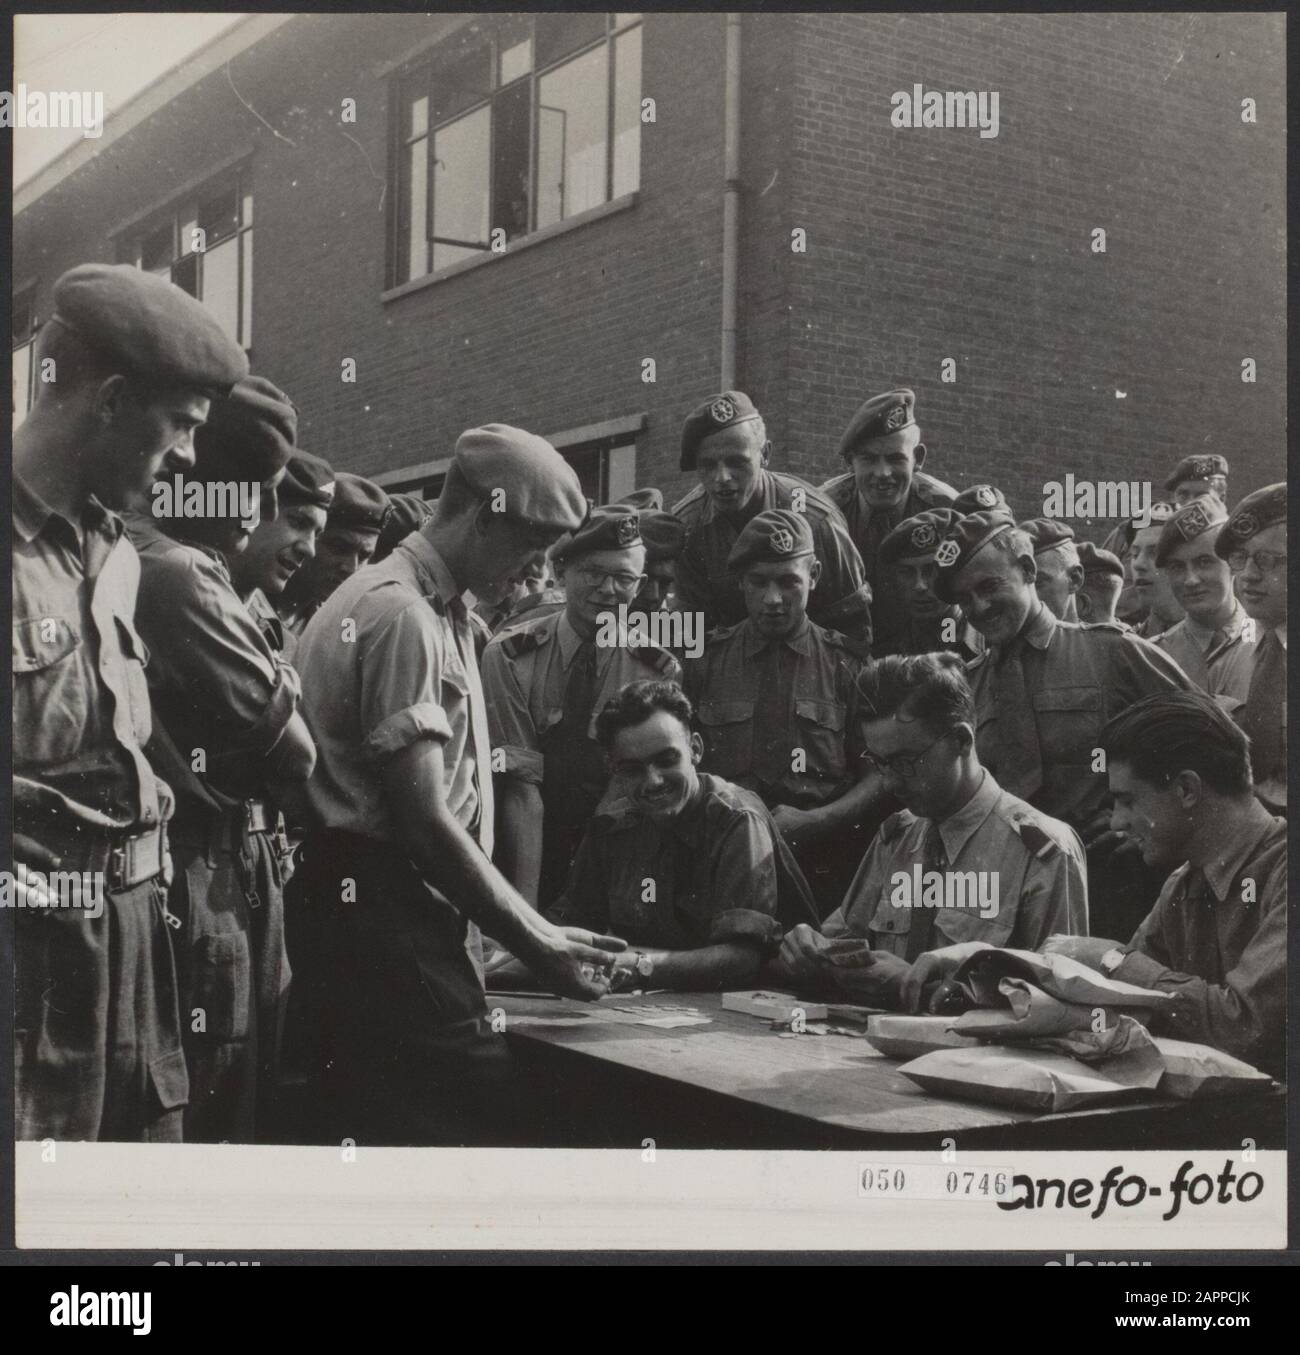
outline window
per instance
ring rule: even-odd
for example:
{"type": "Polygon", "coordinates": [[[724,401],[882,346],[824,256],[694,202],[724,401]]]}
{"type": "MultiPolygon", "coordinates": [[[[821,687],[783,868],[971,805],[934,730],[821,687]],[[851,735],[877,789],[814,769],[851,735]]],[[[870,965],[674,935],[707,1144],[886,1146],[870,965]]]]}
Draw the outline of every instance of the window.
{"type": "Polygon", "coordinates": [[[229,336],[247,350],[251,348],[252,290],[252,196],[245,174],[236,173],[220,178],[118,240],[118,261],[130,263],[159,276],[165,276],[209,307],[229,336]]]}
{"type": "Polygon", "coordinates": [[[402,77],[396,87],[396,188],[391,275],[395,286],[491,250],[494,231],[503,231],[507,242],[569,218],[638,188],[640,163],[641,14],[541,14],[508,16],[489,30],[474,24],[440,49],[432,62],[402,77]]]}
{"type": "Polygon", "coordinates": [[[13,296],[11,320],[12,366],[12,428],[16,429],[26,416],[33,402],[35,373],[33,356],[35,336],[39,326],[35,311],[35,286],[30,286],[13,296]]]}

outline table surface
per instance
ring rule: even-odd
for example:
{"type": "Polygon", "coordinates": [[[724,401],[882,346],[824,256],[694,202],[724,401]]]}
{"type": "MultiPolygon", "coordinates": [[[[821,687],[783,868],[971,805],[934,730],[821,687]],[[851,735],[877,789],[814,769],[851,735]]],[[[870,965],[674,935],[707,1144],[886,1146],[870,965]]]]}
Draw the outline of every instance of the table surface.
{"type": "MultiPolygon", "coordinates": [[[[926,1092],[899,1072],[902,1062],[880,1054],[866,1039],[834,1034],[781,1034],[764,1018],[723,1009],[718,993],[665,993],[643,996],[613,995],[594,1003],[487,993],[489,1008],[501,1007],[506,1014],[506,1032],[512,1041],[547,1047],[702,1090],[879,1141],[1030,1125],[1041,1131],[1033,1138],[1049,1148],[1055,1139],[1075,1145],[1103,1120],[1112,1131],[1125,1122],[1133,1130],[1136,1147],[1144,1129],[1200,1113],[1210,1102],[1187,1103],[1147,1094],[1119,1104],[1054,1114],[979,1104],[926,1092]],[[661,1029],[637,1023],[640,1019],[684,1014],[685,1007],[709,1018],[709,1023],[661,1029]]],[[[1259,1104],[1258,1098],[1235,1097],[1232,1101],[1259,1104]]]]}

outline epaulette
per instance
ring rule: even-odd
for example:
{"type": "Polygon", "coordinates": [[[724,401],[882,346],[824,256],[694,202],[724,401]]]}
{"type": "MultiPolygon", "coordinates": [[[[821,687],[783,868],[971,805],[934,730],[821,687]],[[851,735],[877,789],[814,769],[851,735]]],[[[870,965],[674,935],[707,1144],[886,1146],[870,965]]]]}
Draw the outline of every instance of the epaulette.
{"type": "Polygon", "coordinates": [[[696,485],[672,507],[670,511],[673,515],[686,520],[687,516],[696,510],[697,506],[701,506],[706,498],[704,488],[700,485],[696,485]]]}
{"type": "Polygon", "coordinates": [[[901,810],[889,816],[881,825],[878,833],[882,842],[891,842],[897,839],[916,818],[909,811],[901,810]]]}
{"type": "Polygon", "coordinates": [[[655,645],[629,647],[628,653],[634,658],[662,675],[666,675],[678,667],[677,661],[670,651],[655,645]]]}
{"type": "Polygon", "coordinates": [[[1079,622],[1073,623],[1082,629],[1090,631],[1104,631],[1117,634],[1136,634],[1131,628],[1127,629],[1117,621],[1098,621],[1096,622],[1079,622]]]}
{"type": "Polygon", "coordinates": [[[543,646],[550,638],[550,631],[541,629],[528,627],[519,627],[500,637],[499,642],[506,657],[511,660],[515,660],[543,646]]]}
{"type": "Polygon", "coordinates": [[[957,497],[957,491],[953,487],[925,472],[918,470],[914,472],[911,489],[924,502],[933,506],[949,506],[957,497]]]}
{"type": "MultiPolygon", "coordinates": [[[[842,516],[840,506],[828,494],[811,483],[792,473],[770,471],[769,473],[784,492],[791,495],[797,490],[804,490],[804,512],[814,519],[834,514],[838,518],[842,516]]],[[[781,507],[789,506],[782,503],[781,507]]]]}
{"type": "Polygon", "coordinates": [[[717,627],[706,632],[704,642],[706,648],[726,640],[736,633],[744,623],[740,622],[729,625],[717,627]]]}
{"type": "Polygon", "coordinates": [[[839,507],[844,507],[840,502],[841,495],[847,499],[851,497],[848,492],[852,487],[852,493],[856,493],[853,474],[849,472],[832,477],[818,486],[820,492],[828,497],[839,507]]]}
{"type": "Polygon", "coordinates": [[[1044,829],[1030,818],[1018,816],[1009,818],[1009,823],[1030,852],[1040,860],[1046,860],[1062,850],[1055,840],[1046,833],[1044,829]]]}

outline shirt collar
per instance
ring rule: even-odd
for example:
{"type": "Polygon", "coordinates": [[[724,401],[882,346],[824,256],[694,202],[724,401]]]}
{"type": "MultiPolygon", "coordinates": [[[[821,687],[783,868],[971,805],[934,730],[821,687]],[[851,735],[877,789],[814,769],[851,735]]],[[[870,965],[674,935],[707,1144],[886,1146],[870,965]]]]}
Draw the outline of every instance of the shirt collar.
{"type": "MultiPolygon", "coordinates": [[[[13,496],[12,509],[15,532],[25,544],[35,540],[52,517],[67,522],[63,514],[57,512],[36,493],[14,468],[12,475],[13,496]]],[[[112,541],[123,535],[123,523],[117,515],[104,507],[92,494],[87,500],[82,513],[83,527],[99,532],[112,541]]]]}
{"type": "Polygon", "coordinates": [[[569,619],[566,610],[562,610],[559,614],[560,618],[557,624],[556,637],[560,650],[563,665],[567,669],[576,653],[583,643],[582,638],[575,629],[569,619]]]}
{"type": "Polygon", "coordinates": [[[779,641],[762,636],[748,617],[744,623],[743,654],[747,661],[770,646],[783,645],[806,658],[812,654],[811,626],[806,614],[799,628],[792,634],[779,641]]]}
{"type": "Polygon", "coordinates": [[[410,533],[396,548],[412,556],[422,581],[428,585],[432,593],[446,603],[459,598],[463,590],[459,587],[443,557],[420,531],[410,533]]]}
{"type": "Polygon", "coordinates": [[[1252,806],[1253,831],[1249,830],[1239,835],[1224,854],[1200,868],[1219,903],[1226,903],[1229,891],[1250,858],[1255,855],[1264,839],[1275,830],[1277,820],[1257,801],[1253,801],[1252,806]]]}
{"type": "Polygon", "coordinates": [[[180,537],[175,537],[161,530],[154,518],[137,510],[128,510],[122,515],[130,524],[133,532],[142,539],[146,545],[155,542],[161,542],[172,547],[178,546],[198,552],[213,564],[226,582],[230,583],[231,579],[228,561],[220,550],[207,544],[180,537]]]}
{"type": "Polygon", "coordinates": [[[1048,607],[1040,602],[1037,615],[1027,622],[1017,638],[1022,639],[1036,649],[1046,651],[1060,623],[1048,607]]]}
{"type": "Polygon", "coordinates": [[[1002,790],[988,770],[983,768],[981,784],[967,802],[939,824],[939,829],[949,863],[955,863],[962,850],[973,835],[985,821],[1002,794],[1002,790]]]}
{"type": "Polygon", "coordinates": [[[1234,596],[1230,618],[1224,625],[1217,627],[1203,627],[1189,615],[1184,617],[1182,624],[1186,632],[1204,652],[1236,639],[1248,619],[1239,601],[1234,596]]]}

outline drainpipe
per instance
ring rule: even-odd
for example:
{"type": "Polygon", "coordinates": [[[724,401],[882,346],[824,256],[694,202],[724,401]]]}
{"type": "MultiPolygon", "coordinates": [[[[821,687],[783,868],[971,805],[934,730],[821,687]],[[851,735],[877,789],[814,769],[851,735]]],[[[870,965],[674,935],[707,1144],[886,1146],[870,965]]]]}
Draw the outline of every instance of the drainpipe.
{"type": "Polygon", "coordinates": [[[741,15],[735,12],[726,14],[725,80],[724,93],[724,165],[721,364],[719,389],[733,388],[736,380],[737,291],[739,231],[740,158],[740,71],[741,15]]]}

